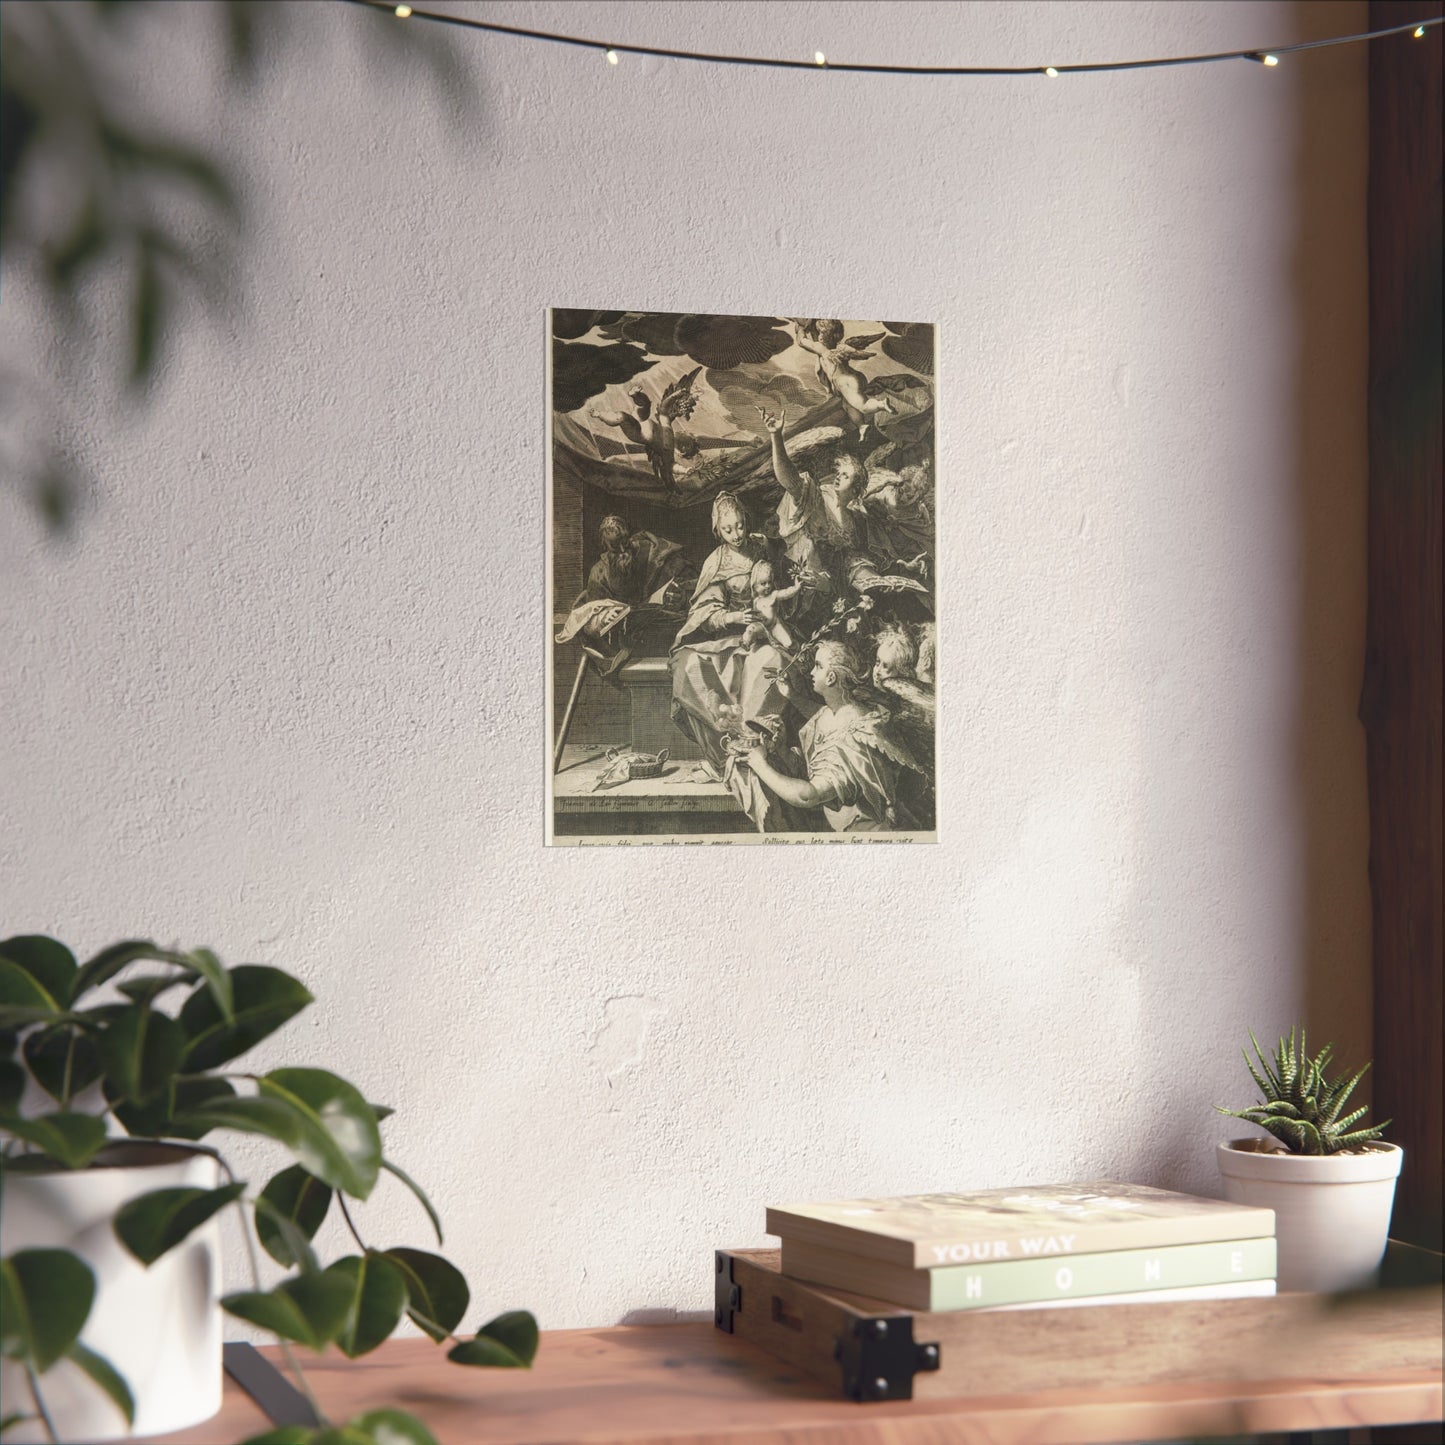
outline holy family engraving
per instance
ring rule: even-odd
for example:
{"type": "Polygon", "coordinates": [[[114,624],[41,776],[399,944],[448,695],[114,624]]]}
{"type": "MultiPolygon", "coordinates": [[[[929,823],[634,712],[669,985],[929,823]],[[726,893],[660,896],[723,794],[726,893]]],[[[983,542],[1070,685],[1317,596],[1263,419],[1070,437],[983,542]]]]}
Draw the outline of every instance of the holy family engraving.
{"type": "Polygon", "coordinates": [[[934,328],[929,324],[558,309],[550,313],[550,415],[549,839],[552,843],[926,841],[936,837],[936,597],[934,328]]]}

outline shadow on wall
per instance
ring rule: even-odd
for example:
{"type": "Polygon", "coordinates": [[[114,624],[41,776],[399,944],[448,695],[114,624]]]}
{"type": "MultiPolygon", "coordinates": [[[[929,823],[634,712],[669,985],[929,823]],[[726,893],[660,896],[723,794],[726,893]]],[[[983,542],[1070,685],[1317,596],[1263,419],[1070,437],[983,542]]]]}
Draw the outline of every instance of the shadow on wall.
{"type": "MultiPolygon", "coordinates": [[[[309,50],[311,16],[286,6],[238,0],[182,8],[160,0],[130,0],[125,4],[38,1],[0,7],[0,244],[7,286],[34,293],[60,344],[45,349],[56,361],[41,375],[7,362],[0,371],[0,481],[25,493],[53,535],[63,532],[83,509],[88,481],[71,460],[68,417],[53,410],[54,396],[91,397],[117,382],[127,411],[144,406],[191,301],[221,319],[237,320],[237,258],[244,245],[247,215],[239,158],[200,147],[150,121],[166,72],[152,52],[179,32],[187,55],[232,89],[245,89],[282,64],[289,47],[309,50]],[[111,314],[119,299],[126,315],[122,324],[111,314]],[[119,351],[107,338],[123,336],[119,351]]],[[[436,92],[475,120],[475,91],[442,28],[397,25],[387,14],[326,6],[322,32],[342,31],[404,78],[419,68],[436,92]]]]}
{"type": "MultiPolygon", "coordinates": [[[[1195,1059],[1230,1080],[1228,1098],[1187,1097],[1191,1127],[1160,1132],[1118,1165],[1161,1186],[1219,1192],[1209,1139],[1227,1137],[1228,1124],[1209,1109],[1244,1097],[1251,1087],[1239,1051],[1252,1028],[1267,1052],[1298,1017],[1307,1021],[1312,1049],[1334,1040],[1339,1061],[1357,1066],[1369,1057],[1371,1041],[1370,911],[1365,737],[1355,713],[1364,660],[1366,605],[1366,415],[1368,312],[1366,232],[1367,118],[1364,47],[1354,46],[1302,55],[1289,77],[1295,93],[1293,195],[1282,199],[1293,217],[1295,243],[1284,274],[1288,295],[1262,298],[1294,332],[1294,351],[1279,353],[1294,396],[1278,416],[1281,489],[1287,466],[1292,476],[1273,556],[1255,565],[1255,584],[1272,560],[1279,568],[1276,617],[1260,619],[1261,632],[1293,626],[1293,677],[1278,679],[1280,706],[1255,692],[1241,702],[1260,731],[1251,741],[1250,761],[1261,795],[1251,798],[1245,759],[1224,754],[1212,762],[1213,776],[1228,783],[1241,834],[1233,843],[1233,871],[1208,916],[1220,923],[1220,956],[1230,953],[1229,920],[1252,900],[1248,888],[1230,897],[1230,879],[1278,889],[1278,896],[1253,894],[1253,926],[1242,929],[1243,947],[1273,933],[1282,943],[1275,955],[1234,955],[1212,980],[1195,980],[1196,999],[1210,1001],[1195,1059]],[[1281,1017],[1253,1017],[1261,996],[1279,1000],[1281,1017]],[[1288,858],[1260,854],[1280,840],[1291,850],[1288,858]],[[1264,816],[1269,826],[1247,830],[1264,816]]],[[[1306,40],[1367,29],[1366,4],[1321,7],[1299,0],[1291,36],[1306,40]]],[[[1165,738],[1150,737],[1144,782],[1151,795],[1168,796],[1181,763],[1165,738]]],[[[1167,1038],[1187,1000],[1160,990],[1152,996],[1150,1033],[1167,1038]]],[[[1215,714],[1220,749],[1246,741],[1249,724],[1227,729],[1215,714]]],[[[1228,644],[1249,654],[1251,622],[1235,620],[1228,644]]],[[[1221,570],[1244,556],[1216,539],[1221,570]]],[[[1156,834],[1145,856],[1168,857],[1165,841],[1156,834]]],[[[1235,516],[1231,548],[1248,533],[1235,516]]],[[[1270,498],[1260,498],[1259,517],[1268,525],[1270,498]]],[[[1254,223],[1248,214],[1237,217],[1241,234],[1254,223]]]]}

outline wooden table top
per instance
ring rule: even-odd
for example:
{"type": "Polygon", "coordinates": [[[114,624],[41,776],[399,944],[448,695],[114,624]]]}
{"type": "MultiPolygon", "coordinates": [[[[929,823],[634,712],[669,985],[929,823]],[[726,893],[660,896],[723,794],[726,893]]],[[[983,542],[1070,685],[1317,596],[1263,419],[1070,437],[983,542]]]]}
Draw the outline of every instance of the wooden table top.
{"type": "MultiPolygon", "coordinates": [[[[1124,1390],[1080,1390],[867,1404],[850,1404],[770,1355],[706,1323],[546,1331],[531,1371],[483,1370],[451,1365],[442,1350],[423,1339],[392,1340],[359,1361],[298,1351],[319,1405],[336,1423],[381,1405],[406,1409],[425,1421],[441,1445],[515,1445],[568,1442],[584,1445],[901,1445],[1057,1445],[1333,1429],[1441,1419],[1441,1370],[1407,1370],[1278,1382],[1174,1384],[1124,1390]]],[[[254,1403],[228,1378],[222,1412],[204,1425],[160,1438],[168,1445],[222,1445],[261,1431],[269,1424],[254,1403]]],[[[260,1352],[281,1366],[275,1349],[260,1352]]]]}

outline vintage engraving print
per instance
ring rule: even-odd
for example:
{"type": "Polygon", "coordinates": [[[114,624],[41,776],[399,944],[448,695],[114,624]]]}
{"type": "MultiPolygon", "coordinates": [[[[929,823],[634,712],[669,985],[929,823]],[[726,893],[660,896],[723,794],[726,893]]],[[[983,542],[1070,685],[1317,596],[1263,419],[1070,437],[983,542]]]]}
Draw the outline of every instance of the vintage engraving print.
{"type": "Polygon", "coordinates": [[[549,313],[549,726],[548,841],[554,844],[913,842],[936,838],[935,328],[926,323],[561,309],[549,313]]]}

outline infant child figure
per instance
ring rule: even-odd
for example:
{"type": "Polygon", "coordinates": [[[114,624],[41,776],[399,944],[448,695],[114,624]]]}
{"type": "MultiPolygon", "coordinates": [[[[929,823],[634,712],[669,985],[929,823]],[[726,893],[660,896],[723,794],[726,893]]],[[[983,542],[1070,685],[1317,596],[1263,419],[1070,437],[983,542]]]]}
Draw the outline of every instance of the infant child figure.
{"type": "Polygon", "coordinates": [[[784,618],[783,604],[796,596],[804,583],[801,576],[788,586],[779,588],[776,584],[774,565],[769,559],[755,562],[750,574],[751,607],[752,619],[744,632],[743,646],[748,652],[769,641],[783,652],[791,652],[795,646],[794,638],[784,618]]]}

